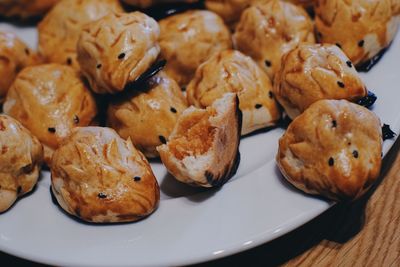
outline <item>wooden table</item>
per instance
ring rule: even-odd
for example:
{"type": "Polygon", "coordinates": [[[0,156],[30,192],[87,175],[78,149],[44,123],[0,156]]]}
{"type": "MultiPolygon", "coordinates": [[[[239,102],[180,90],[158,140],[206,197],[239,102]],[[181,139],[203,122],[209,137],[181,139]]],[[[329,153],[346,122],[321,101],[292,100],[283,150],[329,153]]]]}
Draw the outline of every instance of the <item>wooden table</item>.
{"type": "MultiPolygon", "coordinates": [[[[291,266],[384,266],[400,266],[400,138],[385,159],[380,180],[364,197],[353,203],[343,203],[335,206],[300,228],[284,236],[264,245],[242,253],[208,263],[196,265],[198,267],[231,266],[274,266],[278,265],[291,266]]],[[[7,267],[7,263],[40,266],[5,254],[0,253],[0,264],[7,267]]]]}

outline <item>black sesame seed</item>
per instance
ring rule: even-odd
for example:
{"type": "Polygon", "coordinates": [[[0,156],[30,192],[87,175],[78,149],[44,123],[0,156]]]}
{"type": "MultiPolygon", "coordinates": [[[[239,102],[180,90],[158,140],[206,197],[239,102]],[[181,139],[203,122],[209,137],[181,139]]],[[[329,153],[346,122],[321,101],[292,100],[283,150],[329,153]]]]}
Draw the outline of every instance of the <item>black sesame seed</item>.
{"type": "Polygon", "coordinates": [[[99,198],[103,199],[107,197],[107,195],[101,192],[101,193],[98,194],[98,198],[99,198]]]}
{"type": "Polygon", "coordinates": [[[125,53],[122,53],[118,55],[118,59],[121,59],[119,60],[124,59],[125,55],[125,53]]]}
{"type": "Polygon", "coordinates": [[[334,160],[331,156],[328,161],[329,166],[333,166],[334,164],[334,160]]]}
{"type": "Polygon", "coordinates": [[[76,115],[75,114],[73,120],[75,124],[79,124],[80,120],[78,116],[76,115]]]}
{"type": "Polygon", "coordinates": [[[337,83],[339,87],[344,88],[345,86],[345,84],[343,82],[339,81],[337,83]]]}
{"type": "Polygon", "coordinates": [[[102,66],[102,64],[99,64],[95,67],[98,69],[100,69],[102,66]]]}
{"type": "Polygon", "coordinates": [[[135,182],[139,182],[141,179],[141,177],[137,176],[136,176],[133,178],[135,182]]]}
{"type": "Polygon", "coordinates": [[[68,64],[66,65],[71,65],[72,63],[72,59],[71,58],[67,58],[66,63],[68,64]]]}
{"type": "Polygon", "coordinates": [[[170,110],[172,113],[177,113],[177,110],[173,107],[171,107],[170,110]]]}
{"type": "Polygon", "coordinates": [[[272,63],[271,65],[271,61],[267,60],[265,60],[265,64],[267,67],[271,67],[272,63]]]}
{"type": "Polygon", "coordinates": [[[30,52],[28,48],[24,48],[26,49],[24,50],[26,55],[30,55],[30,52]]]}
{"type": "Polygon", "coordinates": [[[260,109],[262,106],[262,104],[256,104],[255,107],[256,109],[260,109]]]}
{"type": "Polygon", "coordinates": [[[19,195],[21,193],[22,189],[21,185],[20,187],[19,185],[17,189],[17,194],[19,195]]]}
{"type": "Polygon", "coordinates": [[[359,48],[360,47],[363,47],[365,42],[364,40],[360,40],[358,43],[359,48]]]}
{"type": "Polygon", "coordinates": [[[274,96],[275,95],[271,92],[273,91],[269,91],[269,98],[271,98],[271,100],[274,96]]]}
{"type": "Polygon", "coordinates": [[[337,121],[336,120],[332,120],[332,128],[336,128],[337,126],[337,121]]]}
{"type": "Polygon", "coordinates": [[[338,43],[335,44],[335,45],[340,48],[342,48],[342,46],[338,43]]]}
{"type": "Polygon", "coordinates": [[[357,150],[354,150],[352,153],[354,157],[354,158],[358,158],[359,154],[357,150]]]}
{"type": "Polygon", "coordinates": [[[57,130],[53,127],[49,127],[48,130],[50,133],[55,133],[56,131],[57,130]]]}
{"type": "Polygon", "coordinates": [[[347,66],[350,68],[352,68],[352,66],[353,66],[351,61],[346,61],[347,66]]]}
{"type": "Polygon", "coordinates": [[[162,144],[166,144],[167,142],[165,137],[161,135],[160,134],[159,139],[162,144]]]}

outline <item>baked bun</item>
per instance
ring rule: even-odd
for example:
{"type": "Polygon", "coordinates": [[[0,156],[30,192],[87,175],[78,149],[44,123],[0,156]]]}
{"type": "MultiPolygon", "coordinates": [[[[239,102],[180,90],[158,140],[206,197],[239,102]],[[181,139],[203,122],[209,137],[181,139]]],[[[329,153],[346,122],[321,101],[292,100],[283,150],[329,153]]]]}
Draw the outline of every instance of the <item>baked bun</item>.
{"type": "Polygon", "coordinates": [[[175,3],[179,3],[181,2],[186,3],[190,3],[197,2],[197,0],[122,0],[122,2],[126,3],[126,4],[142,8],[147,8],[158,4],[175,3]]]}
{"type": "Polygon", "coordinates": [[[398,27],[398,16],[396,19],[392,5],[392,0],[356,0],[352,1],[338,0],[333,0],[329,1],[323,0],[316,0],[316,9],[315,7],[316,16],[315,21],[318,39],[323,43],[327,43],[338,44],[343,50],[354,64],[358,65],[363,63],[376,56],[379,52],[390,44],[394,37],[398,27]]]}
{"type": "Polygon", "coordinates": [[[159,186],[147,160],[133,145],[129,139],[125,142],[113,129],[98,127],[75,128],[72,133],[54,153],[51,171],[51,178],[52,190],[59,204],[66,212],[83,220],[96,223],[109,223],[135,221],[148,215],[154,211],[159,201],[159,186]]]}
{"type": "Polygon", "coordinates": [[[161,31],[160,39],[161,53],[162,58],[167,60],[167,64],[165,70],[173,79],[177,81],[180,86],[185,86],[192,78],[198,66],[215,53],[232,48],[231,36],[229,30],[219,16],[212,12],[203,10],[196,10],[186,12],[165,18],[159,22],[161,31]]]}
{"type": "Polygon", "coordinates": [[[284,177],[293,185],[306,193],[320,195],[335,200],[353,199],[362,195],[379,176],[381,165],[382,133],[379,119],[374,113],[363,107],[344,100],[321,100],[313,104],[290,124],[286,132],[280,139],[277,159],[277,163],[284,177]]]}
{"type": "Polygon", "coordinates": [[[315,0],[285,0],[283,1],[294,3],[292,4],[300,5],[306,8],[311,7],[314,5],[315,0]]]}
{"type": "Polygon", "coordinates": [[[0,98],[0,103],[3,102],[8,90],[15,78],[19,71],[25,67],[36,64],[40,62],[40,60],[36,53],[33,51],[24,43],[13,33],[0,31],[0,98]]]}
{"type": "Polygon", "coordinates": [[[55,5],[60,0],[0,0],[0,15],[7,17],[17,17],[21,19],[26,19],[43,15],[55,5]]]}
{"type": "Polygon", "coordinates": [[[132,13],[112,13],[95,22],[86,25],[83,30],[80,36],[77,47],[78,53],[78,60],[82,71],[90,83],[92,90],[98,93],[114,93],[122,91],[128,83],[135,81],[142,74],[151,67],[156,60],[160,50],[158,43],[159,33],[159,27],[156,21],[150,17],[140,12],[134,12],[132,13]]]}
{"type": "Polygon", "coordinates": [[[0,187],[0,213],[9,209],[19,196],[31,191],[37,182],[39,175],[43,159],[43,148],[39,141],[25,128],[17,121],[6,115],[0,115],[0,187]]]}
{"type": "Polygon", "coordinates": [[[243,121],[241,134],[244,135],[261,128],[273,125],[280,119],[280,113],[277,104],[272,93],[272,85],[270,79],[256,63],[249,57],[242,54],[241,52],[233,50],[225,50],[214,55],[197,69],[195,76],[187,87],[187,97],[189,104],[202,108],[209,106],[217,99],[222,97],[227,92],[237,93],[239,100],[239,106],[243,116],[243,121]]]}
{"type": "Polygon", "coordinates": [[[352,63],[343,52],[337,46],[328,44],[323,45],[317,44],[302,44],[288,53],[283,57],[281,67],[275,77],[274,86],[274,94],[279,102],[284,108],[289,117],[293,119],[304,111],[313,103],[322,99],[346,99],[354,102],[366,96],[367,90],[365,85],[359,76],[352,63]]]}
{"type": "Polygon", "coordinates": [[[72,128],[79,126],[86,126],[92,123],[97,113],[96,103],[93,96],[80,78],[78,71],[68,66],[57,64],[45,64],[26,68],[20,72],[10,88],[5,102],[3,106],[4,113],[8,114],[16,119],[32,132],[42,143],[45,149],[45,162],[50,166],[53,150],[57,148],[62,140],[71,133],[72,128]]]}
{"type": "Polygon", "coordinates": [[[174,127],[181,112],[187,108],[187,103],[180,88],[176,82],[163,72],[154,76],[144,84],[139,85],[128,93],[117,97],[109,104],[108,113],[108,124],[117,131],[120,136],[125,139],[130,138],[135,146],[144,153],[146,157],[158,157],[157,147],[167,140],[174,127]]]}
{"type": "Polygon", "coordinates": [[[76,49],[78,38],[83,26],[88,23],[96,20],[106,15],[111,12],[122,12],[123,10],[118,0],[61,0],[45,17],[38,25],[39,41],[39,51],[47,62],[51,62],[70,65],[79,70],[79,65],[76,59],[76,49]]]}
{"type": "Polygon", "coordinates": [[[289,3],[277,0],[270,0],[270,1],[258,3],[247,9],[243,13],[234,33],[233,38],[237,49],[253,58],[266,72],[271,79],[280,67],[282,55],[296,47],[302,42],[311,43],[315,43],[313,24],[307,13],[302,7],[289,3]]]}
{"type": "Polygon", "coordinates": [[[253,3],[257,1],[255,0],[205,0],[205,5],[207,9],[214,12],[223,18],[223,19],[227,24],[231,24],[238,21],[243,11],[253,3]]]}
{"type": "Polygon", "coordinates": [[[177,123],[167,143],[157,147],[162,161],[170,173],[178,180],[189,185],[206,187],[221,186],[235,174],[239,165],[240,159],[239,149],[241,126],[241,115],[238,106],[238,99],[236,95],[232,93],[228,93],[205,109],[198,109],[192,106],[185,110],[179,118],[177,123]]]}

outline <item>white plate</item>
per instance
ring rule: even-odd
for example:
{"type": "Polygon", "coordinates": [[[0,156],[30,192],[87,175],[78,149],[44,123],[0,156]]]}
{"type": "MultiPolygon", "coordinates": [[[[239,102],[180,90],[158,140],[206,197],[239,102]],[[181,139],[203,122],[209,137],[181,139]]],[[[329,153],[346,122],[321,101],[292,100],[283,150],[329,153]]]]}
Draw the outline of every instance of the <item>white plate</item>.
{"type": "MultiPolygon", "coordinates": [[[[305,195],[294,189],[283,180],[275,165],[274,159],[282,129],[276,129],[272,131],[248,137],[243,139],[240,148],[242,159],[237,175],[220,190],[203,191],[180,184],[168,175],[160,163],[154,162],[152,166],[161,187],[161,200],[158,210],[146,219],[135,223],[97,226],[82,223],[67,216],[53,203],[49,192],[50,180],[48,172],[42,172],[42,177],[34,192],[18,201],[8,212],[0,215],[0,250],[30,260],[55,265],[114,266],[184,265],[218,258],[236,253],[259,245],[282,235],[300,226],[329,208],[331,204],[323,200],[305,195]]],[[[400,58],[400,39],[398,35],[396,40],[381,61],[368,74],[361,74],[369,89],[379,95],[374,110],[380,117],[382,121],[390,125],[395,132],[400,132],[400,75],[398,62],[400,58]]],[[[23,39],[34,47],[36,42],[36,31],[31,28],[17,28],[0,23],[0,29],[12,29],[23,39]]],[[[395,140],[388,140],[384,144],[385,155],[395,140]]]]}

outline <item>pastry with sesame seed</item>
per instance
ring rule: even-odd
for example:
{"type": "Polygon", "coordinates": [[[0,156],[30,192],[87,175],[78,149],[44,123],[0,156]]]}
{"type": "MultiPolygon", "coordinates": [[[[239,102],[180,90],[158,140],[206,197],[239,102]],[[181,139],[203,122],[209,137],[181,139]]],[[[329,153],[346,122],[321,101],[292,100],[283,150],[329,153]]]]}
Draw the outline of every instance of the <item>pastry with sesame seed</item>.
{"type": "Polygon", "coordinates": [[[93,91],[100,94],[108,93],[113,94],[123,91],[127,85],[133,83],[155,63],[160,52],[160,48],[158,41],[160,31],[157,22],[152,18],[140,12],[133,12],[131,13],[112,13],[95,22],[86,25],[81,32],[77,47],[78,53],[78,59],[82,72],[89,82],[93,91]]]}
{"type": "Polygon", "coordinates": [[[97,109],[94,97],[81,79],[79,72],[68,66],[57,64],[45,64],[26,68],[19,73],[9,90],[6,100],[3,106],[4,113],[18,120],[35,135],[44,146],[44,155],[46,164],[51,166],[51,159],[54,149],[56,149],[64,138],[68,136],[73,128],[79,126],[86,126],[93,123],[97,114],[97,109]]]}
{"type": "Polygon", "coordinates": [[[364,83],[357,72],[349,58],[335,45],[325,44],[303,44],[292,50],[283,56],[281,67],[275,77],[273,91],[278,101],[283,107],[290,118],[293,119],[304,111],[313,103],[322,99],[346,99],[350,101],[355,102],[366,96],[368,92],[364,83]]]}
{"type": "Polygon", "coordinates": [[[307,110],[293,121],[279,141],[279,150],[276,158],[278,166],[286,180],[299,189],[309,194],[320,195],[335,200],[348,200],[357,198],[367,191],[379,176],[381,167],[382,135],[380,120],[373,112],[363,107],[345,100],[320,100],[311,105],[307,110]]]}
{"type": "Polygon", "coordinates": [[[43,148],[39,141],[24,127],[16,120],[6,115],[0,115],[0,213],[8,210],[19,197],[31,191],[36,184],[39,177],[43,159],[43,148]]]}
{"type": "Polygon", "coordinates": [[[40,63],[40,57],[13,33],[11,32],[0,31],[0,96],[0,103],[3,102],[9,88],[14,80],[16,76],[23,68],[40,63]]]}
{"type": "Polygon", "coordinates": [[[216,54],[204,63],[198,68],[194,77],[187,87],[187,98],[189,103],[200,108],[204,108],[211,105],[216,99],[221,97],[227,92],[237,93],[239,100],[239,107],[243,115],[242,131],[241,134],[244,135],[259,129],[276,124],[280,117],[280,112],[272,92],[272,84],[269,78],[257,64],[249,57],[238,51],[232,50],[226,50],[216,54]]]}
{"type": "Polygon", "coordinates": [[[43,15],[55,5],[60,0],[2,0],[0,3],[0,15],[7,17],[18,18],[23,20],[33,18],[39,17],[43,15]]]}
{"type": "Polygon", "coordinates": [[[316,0],[315,9],[316,16],[315,21],[316,29],[319,42],[324,43],[338,44],[354,64],[359,66],[378,55],[378,53],[390,45],[397,31],[399,24],[399,18],[398,9],[393,0],[356,0],[352,1],[342,0],[334,0],[330,1],[322,0],[316,0]]]}
{"type": "Polygon", "coordinates": [[[44,18],[38,25],[39,47],[39,51],[44,58],[46,62],[51,62],[69,65],[79,70],[79,65],[76,58],[76,48],[79,35],[82,30],[83,26],[104,16],[112,12],[122,12],[123,8],[118,0],[61,0],[44,18]]]}
{"type": "Polygon", "coordinates": [[[117,96],[110,101],[108,112],[108,125],[117,131],[122,138],[130,138],[135,147],[142,151],[147,158],[159,157],[156,147],[166,142],[176,123],[180,115],[187,107],[187,103],[180,88],[176,82],[162,71],[158,75],[154,76],[144,83],[138,85],[128,92],[117,96]]]}
{"type": "Polygon", "coordinates": [[[159,186],[148,162],[142,153],[135,148],[130,139],[124,140],[113,129],[101,127],[77,127],[71,133],[54,153],[51,169],[51,188],[60,206],[68,213],[85,221],[96,223],[111,223],[136,221],[149,215],[156,209],[160,196],[159,186]]]}

